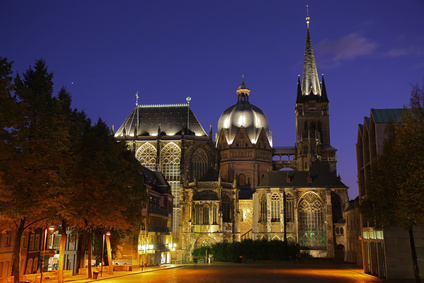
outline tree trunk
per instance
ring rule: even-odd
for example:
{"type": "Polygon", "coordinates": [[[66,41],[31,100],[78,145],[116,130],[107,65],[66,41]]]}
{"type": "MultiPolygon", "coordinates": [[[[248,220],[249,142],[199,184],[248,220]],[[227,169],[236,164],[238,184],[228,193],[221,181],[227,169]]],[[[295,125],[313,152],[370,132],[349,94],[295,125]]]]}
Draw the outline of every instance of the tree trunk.
{"type": "Polygon", "coordinates": [[[88,277],[86,278],[92,278],[92,247],[93,235],[91,229],[88,233],[88,256],[87,273],[88,277]]]}
{"type": "Polygon", "coordinates": [[[417,256],[415,246],[415,242],[414,240],[413,229],[411,225],[408,230],[409,231],[410,245],[412,257],[413,264],[413,268],[415,279],[416,282],[419,283],[421,282],[420,277],[418,265],[417,256]]]}
{"type": "Polygon", "coordinates": [[[111,246],[110,239],[110,235],[108,235],[106,234],[107,253],[108,257],[108,263],[109,271],[109,275],[113,275],[113,271],[112,256],[111,246]]]}
{"type": "Polygon", "coordinates": [[[63,283],[64,281],[63,275],[64,263],[65,250],[66,240],[67,235],[66,232],[67,229],[65,220],[62,220],[61,234],[61,238],[59,254],[58,271],[58,283],[63,283]]]}
{"type": "Polygon", "coordinates": [[[20,281],[20,253],[21,241],[24,230],[25,224],[25,218],[21,219],[17,230],[16,233],[13,250],[12,261],[12,276],[14,276],[14,283],[19,283],[20,281]]]}

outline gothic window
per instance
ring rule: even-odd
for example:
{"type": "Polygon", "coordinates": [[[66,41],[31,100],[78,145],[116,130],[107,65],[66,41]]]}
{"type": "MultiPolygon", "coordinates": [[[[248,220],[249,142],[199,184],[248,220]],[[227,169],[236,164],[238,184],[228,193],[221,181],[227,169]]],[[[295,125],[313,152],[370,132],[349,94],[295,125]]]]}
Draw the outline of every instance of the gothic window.
{"type": "Polygon", "coordinates": [[[195,225],[199,225],[200,224],[201,214],[202,210],[201,212],[201,207],[200,205],[196,205],[195,208],[195,219],[194,223],[195,225]]]}
{"type": "Polygon", "coordinates": [[[145,143],[137,150],[136,157],[142,165],[151,170],[155,170],[156,165],[157,151],[155,147],[151,144],[149,143],[145,143]]]}
{"type": "Polygon", "coordinates": [[[276,222],[280,221],[280,197],[277,195],[279,194],[273,194],[271,198],[271,220],[272,222],[276,222]]]}
{"type": "Polygon", "coordinates": [[[208,164],[208,158],[206,153],[203,149],[199,148],[194,151],[191,161],[192,174],[192,178],[197,177],[195,178],[199,179],[206,173],[208,164]]]}
{"type": "Polygon", "coordinates": [[[267,203],[266,196],[264,193],[261,197],[260,202],[260,216],[259,221],[262,222],[267,221],[267,203]]]}
{"type": "Polygon", "coordinates": [[[174,142],[170,142],[164,146],[161,152],[161,171],[170,185],[172,194],[174,196],[173,203],[174,201],[173,216],[173,225],[172,230],[175,235],[178,233],[179,219],[179,207],[178,209],[180,198],[180,164],[181,150],[174,142]]]}
{"type": "Polygon", "coordinates": [[[161,154],[162,160],[161,161],[162,168],[162,172],[167,180],[169,181],[167,182],[173,182],[180,181],[180,164],[181,150],[175,143],[171,142],[166,145],[162,150],[161,154]]]}
{"type": "Polygon", "coordinates": [[[323,204],[315,193],[307,193],[300,202],[299,207],[299,244],[304,247],[316,248],[325,246],[325,232],[324,209],[323,204]]]}
{"type": "Polygon", "coordinates": [[[229,197],[225,195],[224,195],[222,199],[222,208],[223,218],[223,222],[231,222],[231,201],[229,197]]]}
{"type": "Polygon", "coordinates": [[[213,208],[213,224],[217,224],[217,210],[218,210],[216,205],[214,205],[213,208]]]}
{"type": "Polygon", "coordinates": [[[203,207],[203,222],[202,224],[208,225],[209,223],[209,207],[206,203],[203,207]]]}
{"type": "Polygon", "coordinates": [[[285,206],[285,213],[286,221],[294,221],[294,199],[292,194],[291,193],[287,193],[286,195],[285,206]]]}

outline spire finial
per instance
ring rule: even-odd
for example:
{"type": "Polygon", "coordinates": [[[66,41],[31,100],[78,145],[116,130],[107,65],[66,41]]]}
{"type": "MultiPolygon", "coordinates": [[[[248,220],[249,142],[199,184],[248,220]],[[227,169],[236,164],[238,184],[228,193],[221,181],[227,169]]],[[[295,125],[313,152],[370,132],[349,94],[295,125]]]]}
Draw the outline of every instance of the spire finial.
{"type": "Polygon", "coordinates": [[[310,19],[309,14],[309,9],[307,4],[306,6],[307,10],[307,14],[306,18],[307,28],[309,28],[309,23],[310,19]]]}
{"type": "Polygon", "coordinates": [[[138,106],[138,98],[139,100],[138,90],[135,95],[136,97],[136,106],[138,106]]]}
{"type": "Polygon", "coordinates": [[[242,74],[242,82],[244,85],[244,74],[242,74]]]}

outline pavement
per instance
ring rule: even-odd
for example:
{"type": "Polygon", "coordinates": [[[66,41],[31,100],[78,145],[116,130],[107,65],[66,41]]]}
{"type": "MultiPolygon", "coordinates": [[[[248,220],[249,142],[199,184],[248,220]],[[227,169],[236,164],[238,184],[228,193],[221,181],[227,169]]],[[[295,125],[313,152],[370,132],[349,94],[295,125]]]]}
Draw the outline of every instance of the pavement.
{"type": "MultiPolygon", "coordinates": [[[[132,271],[113,271],[113,275],[109,275],[104,269],[102,276],[99,272],[97,279],[92,279],[94,278],[89,279],[88,280],[87,275],[75,275],[71,277],[64,278],[64,282],[78,283],[87,282],[99,281],[106,280],[112,278],[116,278],[137,274],[142,273],[153,272],[166,269],[181,267],[183,265],[171,264],[166,264],[164,265],[156,266],[152,266],[135,268],[134,267],[132,271]]],[[[57,280],[53,280],[49,281],[45,281],[48,282],[57,282],[57,280]]]]}
{"type": "MultiPolygon", "coordinates": [[[[102,274],[98,273],[97,279],[92,278],[88,279],[86,274],[82,275],[75,275],[68,277],[64,277],[64,282],[74,283],[93,282],[105,280],[113,278],[125,277],[126,276],[143,273],[152,272],[173,268],[184,266],[180,264],[164,264],[166,265],[155,266],[151,266],[140,268],[142,267],[135,268],[131,271],[113,271],[113,275],[108,274],[107,270],[103,270],[102,274]]],[[[47,276],[43,278],[43,283],[56,283],[58,282],[57,278],[51,278],[47,276]]],[[[34,280],[29,280],[26,282],[39,282],[39,276],[34,280]]]]}

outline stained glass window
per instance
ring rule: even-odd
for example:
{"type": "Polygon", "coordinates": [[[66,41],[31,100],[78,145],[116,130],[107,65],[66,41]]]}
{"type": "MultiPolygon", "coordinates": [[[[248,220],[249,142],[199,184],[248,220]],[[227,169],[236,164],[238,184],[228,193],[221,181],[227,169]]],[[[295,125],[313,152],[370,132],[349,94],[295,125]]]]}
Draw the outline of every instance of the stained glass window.
{"type": "Polygon", "coordinates": [[[301,200],[298,208],[299,212],[299,242],[300,246],[317,248],[325,246],[325,230],[324,211],[323,204],[316,194],[312,193],[307,193],[301,200]]]}

